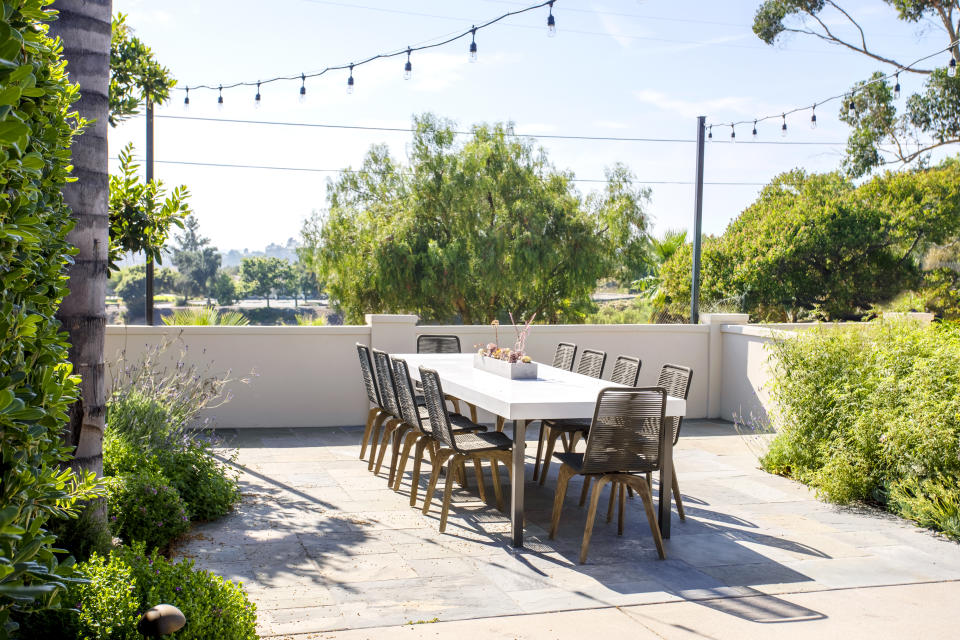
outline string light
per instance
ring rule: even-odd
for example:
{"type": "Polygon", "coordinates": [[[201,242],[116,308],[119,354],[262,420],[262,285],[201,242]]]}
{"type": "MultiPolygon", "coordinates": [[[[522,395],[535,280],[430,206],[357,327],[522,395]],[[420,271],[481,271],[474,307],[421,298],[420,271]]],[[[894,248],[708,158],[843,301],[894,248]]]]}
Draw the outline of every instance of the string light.
{"type": "MultiPolygon", "coordinates": [[[[855,99],[857,94],[878,83],[885,83],[891,79],[895,80],[893,95],[894,99],[899,99],[901,95],[901,85],[899,79],[900,72],[914,69],[915,66],[945,52],[951,51],[960,43],[960,39],[956,39],[948,46],[920,58],[906,65],[899,66],[893,71],[885,75],[877,77],[863,83],[854,90],[831,96],[808,106],[800,106],[781,113],[782,122],[781,133],[785,137],[787,131],[786,116],[802,111],[811,110],[811,128],[815,128],[817,121],[815,111],[816,107],[834,101],[841,100],[846,107],[850,118],[858,118],[859,116],[855,99]]],[[[778,115],[770,114],[753,120],[753,132],[756,139],[757,123],[765,121],[775,119],[778,115]]],[[[952,65],[948,65],[948,73],[956,74],[957,61],[955,56],[952,56],[952,65]]],[[[749,124],[750,120],[743,120],[717,124],[726,126],[744,124],[749,124]]]]}
{"type": "Polygon", "coordinates": [[[254,81],[242,81],[226,85],[218,84],[201,84],[178,87],[187,92],[191,89],[217,90],[222,96],[222,90],[245,86],[257,86],[274,82],[301,80],[301,88],[306,78],[313,78],[322,76],[330,72],[350,69],[352,78],[352,67],[371,63],[377,60],[406,55],[405,74],[412,71],[411,52],[438,48],[470,36],[469,54],[471,62],[476,62],[477,58],[476,32],[502,21],[507,18],[543,8],[548,6],[548,16],[547,21],[548,35],[555,35],[556,21],[551,11],[556,0],[544,0],[534,5],[510,11],[464,31],[430,40],[428,44],[375,54],[350,64],[332,65],[312,73],[276,77],[254,81]]]}
{"type": "Polygon", "coordinates": [[[353,64],[349,64],[350,74],[347,83],[347,88],[346,90],[348,94],[352,94],[354,91],[353,64]]]}
{"type": "Polygon", "coordinates": [[[222,85],[218,87],[219,96],[218,94],[218,98],[217,105],[218,110],[222,110],[223,108],[224,102],[222,94],[222,85]]]}
{"type": "Polygon", "coordinates": [[[183,104],[184,105],[184,109],[188,109],[190,103],[189,96],[189,89],[187,89],[183,104]]]}
{"type": "Polygon", "coordinates": [[[949,63],[947,72],[948,76],[952,78],[956,76],[957,72],[957,59],[952,55],[949,63]]]}
{"type": "Polygon", "coordinates": [[[731,125],[731,135],[730,133],[731,142],[735,143],[736,141],[735,125],[731,125]]]}
{"type": "Polygon", "coordinates": [[[255,96],[255,107],[258,108],[261,106],[260,82],[258,80],[257,85],[257,92],[255,96]]]}
{"type": "Polygon", "coordinates": [[[299,93],[299,101],[302,105],[306,100],[305,76],[302,72],[301,72],[301,78],[302,84],[299,93]]]}
{"type": "Polygon", "coordinates": [[[410,80],[412,75],[412,64],[410,58],[411,50],[408,46],[407,51],[407,60],[404,67],[404,75],[403,73],[404,80],[410,80]]]}
{"type": "Polygon", "coordinates": [[[752,137],[754,141],[758,140],[757,121],[758,120],[754,120],[754,122],[752,132],[752,137]]]}
{"type": "Polygon", "coordinates": [[[713,139],[712,130],[712,125],[710,125],[708,131],[708,140],[712,140],[713,139]]]}

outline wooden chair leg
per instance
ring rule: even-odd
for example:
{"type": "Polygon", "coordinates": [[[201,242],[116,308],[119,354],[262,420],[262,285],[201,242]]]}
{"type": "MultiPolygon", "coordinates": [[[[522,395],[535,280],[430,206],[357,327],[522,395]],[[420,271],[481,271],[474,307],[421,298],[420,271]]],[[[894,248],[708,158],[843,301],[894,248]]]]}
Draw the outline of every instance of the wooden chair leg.
{"type": "Polygon", "coordinates": [[[465,466],[464,458],[460,458],[456,466],[458,477],[457,475],[457,479],[462,489],[469,489],[469,483],[466,471],[465,466]]]}
{"type": "Polygon", "coordinates": [[[496,431],[498,432],[502,432],[504,428],[505,422],[505,418],[501,417],[502,416],[497,416],[496,425],[496,431]]]}
{"type": "Polygon", "coordinates": [[[447,398],[451,403],[453,405],[454,411],[455,413],[460,414],[461,414],[460,406],[458,398],[454,398],[449,396],[447,398]]]}
{"type": "Polygon", "coordinates": [[[388,487],[393,487],[395,478],[402,445],[406,440],[407,435],[413,431],[413,427],[409,424],[403,423],[395,430],[393,441],[393,445],[388,473],[388,487]]]}
{"type": "Polygon", "coordinates": [[[579,561],[583,565],[586,561],[589,545],[600,496],[605,484],[609,483],[609,477],[605,476],[601,476],[597,480],[592,492],[584,533],[579,561]]]}
{"type": "Polygon", "coordinates": [[[476,423],[478,422],[477,409],[476,405],[469,403],[467,403],[470,410],[470,416],[472,422],[476,423]]]}
{"type": "Polygon", "coordinates": [[[560,437],[561,442],[565,452],[569,453],[571,451],[567,432],[561,432],[560,437]]]}
{"type": "MultiPolygon", "coordinates": [[[[439,529],[440,533],[444,533],[445,531],[451,500],[453,484],[453,473],[448,473],[445,483],[444,490],[442,508],[439,529]]],[[[459,460],[455,457],[451,462],[451,465],[458,464],[462,467],[463,461],[459,460]]]]}
{"type": "Polygon", "coordinates": [[[405,437],[402,451],[399,457],[393,488],[395,491],[399,491],[402,481],[403,475],[407,461],[409,458],[411,449],[421,436],[420,432],[414,431],[410,431],[405,437]]]}
{"type": "Polygon", "coordinates": [[[591,476],[584,476],[584,480],[580,498],[579,502],[579,506],[582,507],[585,505],[588,494],[591,481],[591,476]]]}
{"type": "MultiPolygon", "coordinates": [[[[440,471],[450,454],[449,450],[443,450],[441,449],[435,457],[431,475],[430,483],[424,499],[424,505],[421,512],[425,515],[428,515],[431,502],[439,479],[440,471]]],[[[455,461],[451,461],[447,474],[447,481],[452,483],[453,469],[455,465],[455,461]]]]}
{"type": "Polygon", "coordinates": [[[672,470],[672,489],[679,516],[681,520],[685,520],[685,515],[681,496],[677,477],[675,467],[672,470]]]}
{"type": "Polygon", "coordinates": [[[555,492],[555,497],[549,539],[554,539],[557,531],[568,486],[569,480],[574,474],[573,468],[563,463],[560,469],[558,476],[558,483],[555,492]]]}
{"type": "Polygon", "coordinates": [[[430,438],[424,437],[417,443],[415,451],[413,472],[412,474],[410,498],[410,506],[415,508],[419,484],[420,470],[425,448],[430,444],[430,438]]]}
{"type": "Polygon", "coordinates": [[[623,535],[624,528],[624,524],[626,500],[626,492],[624,483],[619,483],[619,504],[618,527],[618,535],[623,535]]]}
{"type": "Polygon", "coordinates": [[[645,483],[637,487],[637,491],[640,495],[643,502],[648,521],[658,552],[660,558],[665,560],[665,552],[663,547],[663,543],[659,527],[654,511],[652,493],[649,484],[645,483]]]}
{"type": "Polygon", "coordinates": [[[379,446],[379,451],[374,471],[374,475],[379,475],[388,446],[392,440],[392,436],[401,424],[399,420],[394,419],[389,422],[384,430],[382,440],[379,446]]]}
{"type": "Polygon", "coordinates": [[[478,491],[480,498],[483,503],[486,503],[486,495],[482,469],[481,459],[478,457],[473,457],[473,462],[475,474],[478,486],[478,491]]]}
{"type": "Polygon", "coordinates": [[[543,447],[545,430],[546,428],[542,420],[539,431],[537,450],[535,456],[535,463],[532,478],[535,482],[538,478],[538,474],[541,462],[541,456],[543,447]]]}
{"type": "MultiPolygon", "coordinates": [[[[502,513],[504,510],[503,496],[499,473],[499,466],[496,458],[491,458],[491,468],[492,480],[497,507],[502,513]]],[[[509,467],[509,463],[507,463],[508,469],[509,467]]]]}
{"type": "Polygon", "coordinates": [[[612,482],[611,485],[606,521],[609,525],[613,518],[613,513],[617,491],[618,488],[617,483],[612,482]]]}
{"type": "Polygon", "coordinates": [[[560,434],[560,431],[549,430],[547,434],[547,445],[543,461],[539,483],[542,487],[544,485],[553,453],[556,441],[560,434]]]}
{"type": "Polygon", "coordinates": [[[372,470],[376,454],[376,449],[379,439],[382,427],[389,415],[385,413],[382,413],[375,419],[369,443],[370,449],[370,458],[368,466],[368,470],[372,470]]]}
{"type": "Polygon", "coordinates": [[[379,408],[376,407],[369,410],[363,435],[361,445],[360,459],[364,458],[366,450],[372,430],[374,422],[380,412],[379,408]]]}

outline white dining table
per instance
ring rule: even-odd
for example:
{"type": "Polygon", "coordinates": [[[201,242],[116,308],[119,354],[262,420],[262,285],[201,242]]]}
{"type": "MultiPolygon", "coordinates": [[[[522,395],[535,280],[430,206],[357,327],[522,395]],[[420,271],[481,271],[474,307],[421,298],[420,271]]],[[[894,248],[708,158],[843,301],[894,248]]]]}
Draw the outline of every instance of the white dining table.
{"type": "MultiPolygon", "coordinates": [[[[538,363],[537,379],[512,380],[473,367],[474,354],[391,354],[408,362],[411,377],[420,382],[420,366],[438,371],[444,393],[513,422],[512,466],[514,480],[511,484],[511,518],[513,547],[523,547],[523,525],[526,430],[527,422],[540,419],[589,419],[593,417],[598,394],[602,389],[623,386],[609,381],[590,377],[538,363]]],[[[669,539],[670,529],[672,474],[672,437],[664,437],[664,452],[660,475],[660,490],[658,510],[661,535],[669,539]]],[[[686,400],[667,396],[665,415],[669,417],[686,415],[686,400]]]]}

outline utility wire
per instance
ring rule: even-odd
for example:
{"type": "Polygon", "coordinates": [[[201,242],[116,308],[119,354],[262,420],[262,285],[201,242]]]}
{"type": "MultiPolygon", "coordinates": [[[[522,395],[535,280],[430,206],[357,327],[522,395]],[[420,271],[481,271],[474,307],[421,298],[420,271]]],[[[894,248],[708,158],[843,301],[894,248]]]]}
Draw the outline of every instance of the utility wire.
{"type": "MultiPolygon", "coordinates": [[[[285,121],[275,121],[169,115],[156,114],[154,118],[163,119],[243,124],[273,126],[281,126],[371,131],[394,132],[412,134],[413,130],[409,128],[350,125],[285,121]]],[[[657,143],[695,143],[696,139],[690,138],[623,137],[615,136],[566,135],[560,134],[533,134],[513,133],[515,137],[545,139],[628,142],[657,143]]],[[[774,145],[807,145],[828,146],[845,145],[847,141],[798,141],[776,140],[774,141],[744,141],[739,144],[774,145]]],[[[472,131],[456,130],[455,135],[473,135],[472,131]]],[[[730,142],[718,139],[717,143],[728,143],[730,142]]]]}
{"type": "MultiPolygon", "coordinates": [[[[153,160],[158,164],[227,168],[285,171],[319,173],[338,173],[342,174],[361,173],[363,170],[347,169],[328,169],[305,167],[298,167],[207,162],[175,160],[153,160]]],[[[676,185],[692,185],[694,181],[652,180],[637,180],[637,184],[676,185]]],[[[768,183],[758,182],[705,182],[706,185],[740,186],[763,186],[768,183]]],[[[608,179],[582,179],[574,178],[571,182],[594,183],[609,183],[608,179]]],[[[118,157],[111,157],[110,160],[117,161],[118,157]]]]}
{"type": "Polygon", "coordinates": [[[549,6],[552,8],[556,0],[546,0],[544,2],[506,13],[481,24],[473,26],[468,30],[435,43],[424,44],[413,47],[408,47],[390,52],[377,54],[353,63],[329,66],[319,71],[307,74],[303,73],[290,76],[278,76],[264,80],[244,81],[223,85],[216,85],[202,84],[180,87],[187,92],[198,89],[204,89],[220,91],[243,86],[255,86],[281,81],[303,80],[321,76],[330,71],[351,69],[351,79],[354,67],[359,67],[379,59],[386,59],[406,55],[413,52],[440,47],[468,36],[474,36],[477,31],[491,26],[509,17],[549,6]]]}

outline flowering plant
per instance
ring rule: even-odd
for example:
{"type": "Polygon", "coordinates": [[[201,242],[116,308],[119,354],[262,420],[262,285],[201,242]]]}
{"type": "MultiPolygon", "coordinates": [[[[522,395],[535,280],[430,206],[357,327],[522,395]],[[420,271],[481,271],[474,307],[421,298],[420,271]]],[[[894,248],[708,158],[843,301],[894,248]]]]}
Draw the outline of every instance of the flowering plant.
{"type": "Polygon", "coordinates": [[[498,331],[499,321],[495,320],[490,324],[494,325],[496,342],[492,342],[478,349],[479,355],[509,362],[514,363],[520,362],[527,363],[531,362],[531,358],[525,354],[525,345],[529,330],[536,315],[535,312],[521,329],[517,326],[511,312],[510,317],[514,330],[516,334],[516,338],[513,349],[498,346],[499,338],[498,331]]]}

